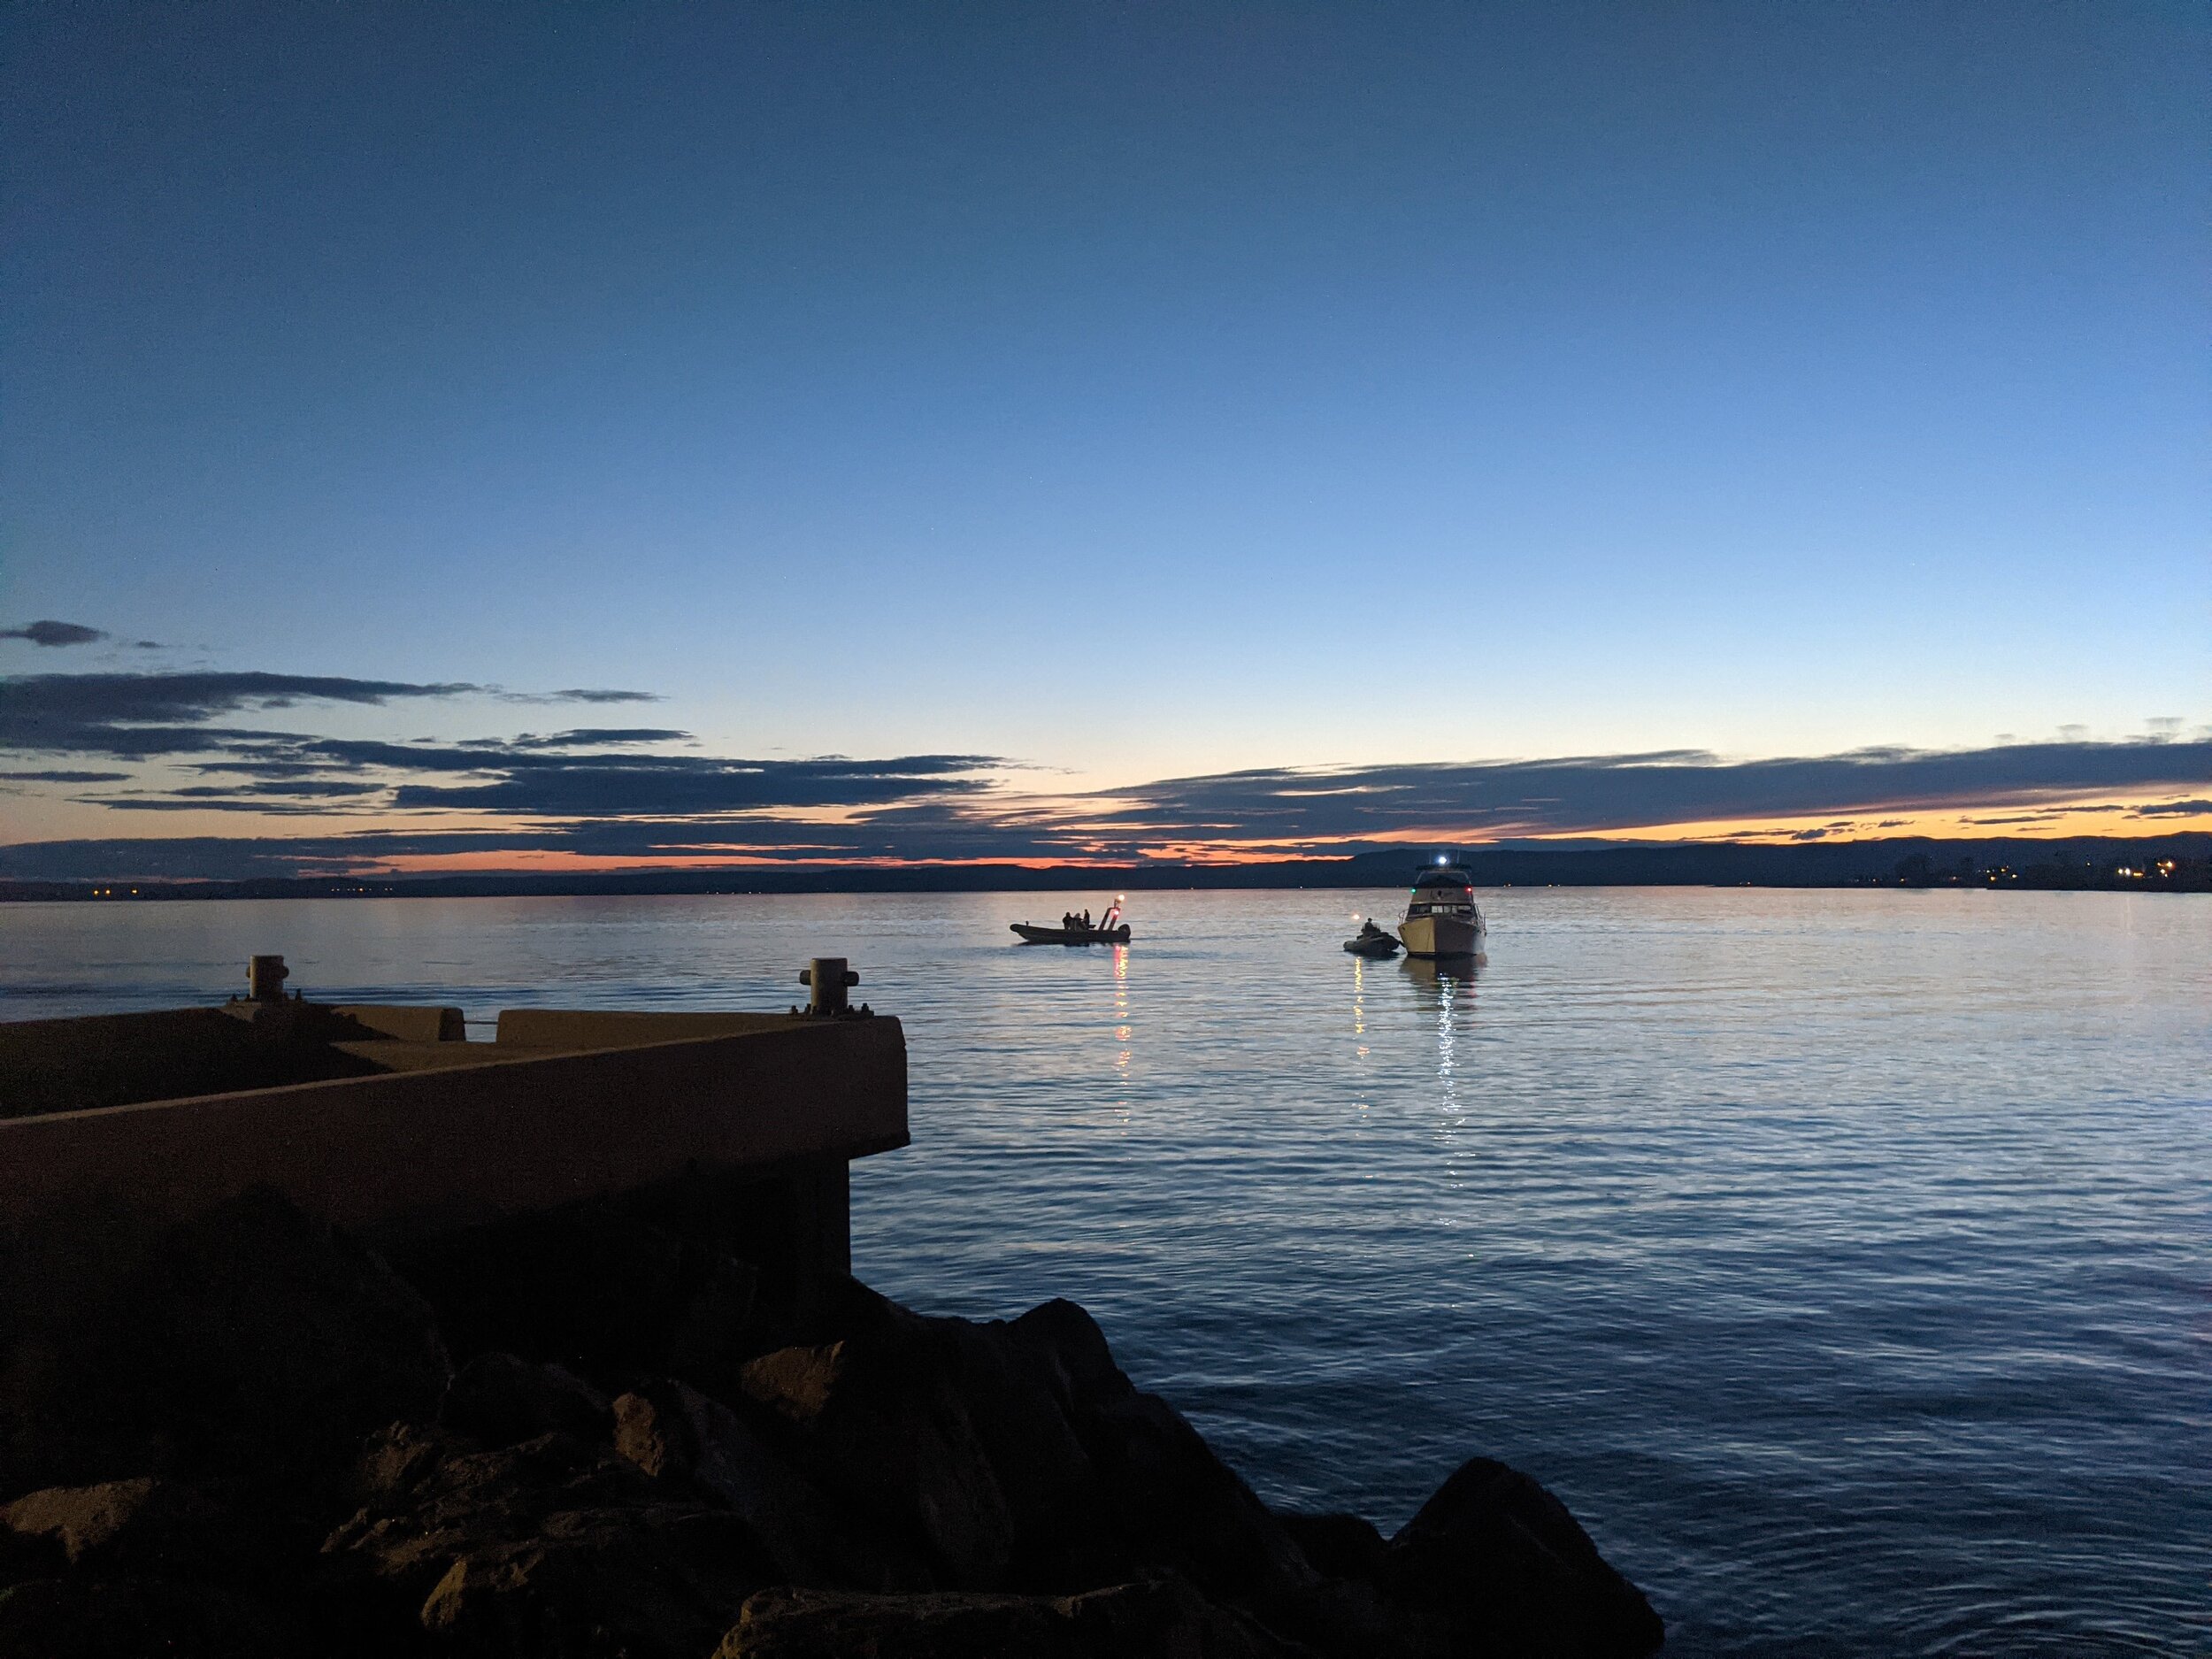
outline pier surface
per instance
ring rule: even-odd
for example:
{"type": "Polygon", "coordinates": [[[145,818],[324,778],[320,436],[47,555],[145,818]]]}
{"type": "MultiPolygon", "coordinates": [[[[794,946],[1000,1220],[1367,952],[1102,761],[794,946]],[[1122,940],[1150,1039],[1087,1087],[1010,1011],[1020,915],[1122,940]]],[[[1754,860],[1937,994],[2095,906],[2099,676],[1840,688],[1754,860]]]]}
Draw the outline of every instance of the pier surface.
{"type": "Polygon", "coordinates": [[[585,1199],[633,1193],[702,1171],[799,1195],[824,1267],[844,1268],[848,1161],[908,1144],[906,1055],[902,1030],[895,1018],[506,1010],[492,1043],[461,1042],[457,1010],[280,1005],[257,1028],[252,1011],[208,1008],[0,1025],[0,1226],[93,1207],[155,1225],[188,1217],[255,1186],[273,1187],[303,1210],[380,1240],[415,1237],[585,1199]]]}

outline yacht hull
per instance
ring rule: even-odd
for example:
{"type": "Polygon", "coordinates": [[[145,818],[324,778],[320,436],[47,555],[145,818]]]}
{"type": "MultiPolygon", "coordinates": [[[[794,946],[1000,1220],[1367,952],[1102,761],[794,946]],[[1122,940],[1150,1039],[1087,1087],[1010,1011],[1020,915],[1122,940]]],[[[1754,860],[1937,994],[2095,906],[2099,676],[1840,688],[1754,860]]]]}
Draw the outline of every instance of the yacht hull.
{"type": "Polygon", "coordinates": [[[1478,952],[1482,934],[1475,919],[1441,915],[1407,918],[1401,925],[1398,932],[1409,955],[1417,957],[1470,956],[1478,952]]]}

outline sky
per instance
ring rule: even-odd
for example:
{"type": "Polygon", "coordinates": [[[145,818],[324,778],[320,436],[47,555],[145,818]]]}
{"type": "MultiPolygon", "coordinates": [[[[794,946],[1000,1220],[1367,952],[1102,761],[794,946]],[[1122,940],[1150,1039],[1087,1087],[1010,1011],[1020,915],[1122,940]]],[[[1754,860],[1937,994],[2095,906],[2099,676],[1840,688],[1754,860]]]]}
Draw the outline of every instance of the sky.
{"type": "Polygon", "coordinates": [[[2147,831],[2212,823],[2212,602],[2205,275],[2212,249],[2212,14],[2190,4],[1090,5],[117,7],[29,4],[0,14],[0,874],[100,875],[806,859],[1238,857],[1445,837],[2147,831]]]}

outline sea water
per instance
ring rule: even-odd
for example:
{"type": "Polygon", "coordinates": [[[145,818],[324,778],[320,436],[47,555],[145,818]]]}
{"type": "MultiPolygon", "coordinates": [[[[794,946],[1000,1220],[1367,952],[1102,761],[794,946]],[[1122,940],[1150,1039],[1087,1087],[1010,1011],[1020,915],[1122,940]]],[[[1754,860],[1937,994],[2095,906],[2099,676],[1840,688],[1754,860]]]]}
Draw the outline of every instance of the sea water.
{"type": "Polygon", "coordinates": [[[1133,894],[1127,948],[1019,947],[1005,927],[1113,895],[491,899],[0,905],[0,1016],[16,1018],[204,1002],[238,989],[249,954],[280,951],[311,997],[460,1002],[481,1025],[503,1006],[784,1007],[809,956],[845,954],[863,975],[856,995],[906,1023],[914,1145],[855,1167],[853,1248],[861,1276],[918,1309],[984,1317],[1064,1294],[1093,1310],[1132,1375],[1179,1406],[1271,1502],[1362,1512],[1391,1531],[1466,1456],[1501,1456],[1550,1486],[1668,1618],[1670,1653],[1798,1655],[2202,1653],[2212,1642],[2212,898],[2124,895],[1543,889],[1484,893],[1489,949],[1471,968],[1357,961],[1338,948],[1365,915],[1393,920],[1397,892],[1133,894]]]}

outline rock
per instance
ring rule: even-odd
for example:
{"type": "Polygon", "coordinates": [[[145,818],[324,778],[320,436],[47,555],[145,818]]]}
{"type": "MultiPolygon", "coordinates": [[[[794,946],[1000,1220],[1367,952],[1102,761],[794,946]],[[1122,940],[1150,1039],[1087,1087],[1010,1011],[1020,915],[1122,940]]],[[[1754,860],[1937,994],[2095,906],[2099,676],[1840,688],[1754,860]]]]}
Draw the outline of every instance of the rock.
{"type": "Polygon", "coordinates": [[[1609,1564],[1563,1504],[1530,1477],[1494,1460],[1474,1459],[1461,1467],[1390,1542],[1377,1580],[1385,1601],[1401,1618],[1413,1651],[1436,1654],[1495,1653],[1536,1659],[1638,1659],[1661,1647],[1664,1627],[1640,1592],[1609,1564]]]}
{"type": "Polygon", "coordinates": [[[1294,1603],[1313,1584],[1315,1576],[1296,1543],[1240,1477],[1220,1462],[1190,1424],[1158,1396],[1139,1391],[1114,1363],[1102,1334],[1083,1309],[1057,1300],[1025,1314],[1010,1326],[1010,1334],[1048,1356],[1074,1431],[1095,1471],[1119,1532],[1138,1564],[1156,1565],[1185,1574],[1210,1596],[1238,1601],[1263,1613],[1271,1605],[1294,1603]]]}
{"type": "Polygon", "coordinates": [[[1064,1298],[1055,1298],[1033,1308],[1013,1322],[1010,1329],[1051,1358],[1062,1394],[1071,1401],[1119,1392],[1133,1386],[1114,1360],[1105,1335],[1085,1308],[1064,1298]]]}
{"type": "Polygon", "coordinates": [[[1386,1543],[1374,1525],[1359,1517],[1342,1513],[1310,1515],[1277,1511],[1277,1517],[1314,1570],[1327,1578],[1372,1581],[1379,1572],[1386,1557],[1386,1543]]]}
{"type": "Polygon", "coordinates": [[[438,1409],[441,1423],[494,1448],[510,1446],[549,1433],[562,1432],[587,1440],[603,1440],[612,1433],[614,1419],[610,1401],[591,1386],[557,1364],[533,1364],[509,1353],[493,1352],[476,1356],[456,1373],[438,1409]]]}
{"type": "Polygon", "coordinates": [[[1232,1598],[1259,1608],[1304,1589],[1313,1574],[1297,1546],[1244,1482],[1217,1459],[1190,1425],[1157,1396],[1133,1391],[1119,1400],[1094,1403],[1076,1425],[1122,1517],[1124,1533],[1188,1576],[1210,1594],[1232,1598]]]}
{"type": "Polygon", "coordinates": [[[396,1643],[409,1623],[437,1634],[447,1648],[472,1655],[622,1654],[631,1658],[705,1653],[751,1592],[778,1578],[774,1564],[740,1517],[704,1505],[609,1450],[557,1433],[497,1450],[482,1450],[447,1431],[396,1424],[371,1440],[356,1471],[363,1508],[325,1541],[331,1599],[382,1621],[396,1643]]]}
{"type": "Polygon", "coordinates": [[[451,1371],[429,1307],[380,1258],[342,1232],[309,1217],[274,1192],[258,1188],[166,1233],[151,1259],[121,1292],[123,1318],[102,1365],[121,1397],[121,1415],[155,1445],[176,1447],[188,1467],[234,1471],[277,1484],[344,1469],[369,1432],[396,1417],[430,1412],[444,1391],[451,1371]]]}
{"type": "Polygon", "coordinates": [[[536,1659],[544,1655],[608,1655],[627,1659],[693,1659],[704,1653],[749,1594],[770,1578],[741,1521],[717,1511],[658,1506],[649,1509],[554,1512],[527,1538],[473,1548],[455,1561],[422,1603],[420,1623],[448,1653],[494,1659],[536,1659]]]}
{"type": "Polygon", "coordinates": [[[49,1486],[78,1486],[149,1473],[238,1474],[290,1488],[347,1464],[369,1429],[434,1403],[449,1371],[429,1308],[372,1251],[265,1187],[241,1194],[187,1222],[153,1232],[98,1211],[9,1229],[0,1243],[0,1304],[20,1315],[0,1341],[0,1497],[49,1486]]]}
{"type": "Polygon", "coordinates": [[[649,1474],[687,1483],[716,1502],[726,1505],[747,1524],[785,1580],[806,1586],[878,1590],[927,1588],[932,1579],[922,1563],[897,1548],[862,1517],[842,1512],[778,1449],[728,1408],[674,1379],[658,1379],[616,1401],[616,1450],[649,1474]]]}
{"type": "Polygon", "coordinates": [[[1129,1553],[1113,1530],[1111,1513],[1097,1469],[1071,1419],[1069,1399],[1050,1352],[1011,1325],[947,1319],[929,1322],[944,1368],[946,1386],[960,1399],[1006,1508],[1013,1532],[1012,1578],[1020,1588],[1072,1592],[1127,1578],[1129,1553]]]}
{"type": "Polygon", "coordinates": [[[134,1476],[152,1467],[143,1438],[116,1421],[113,1374],[100,1368],[100,1356],[111,1344],[118,1287],[151,1250],[155,1231],[119,1205],[96,1203],[0,1227],[0,1499],[52,1486],[73,1486],[134,1476]]]}
{"type": "Polygon", "coordinates": [[[784,1424],[803,1466],[826,1488],[928,1554],[948,1585],[962,1587],[997,1587],[1005,1581],[1014,1552],[1012,1518],[986,1451],[925,1322],[909,1314],[899,1325],[820,1347],[780,1349],[744,1367],[740,1380],[746,1395],[784,1424]]]}
{"type": "Polygon", "coordinates": [[[1290,1659],[1304,1651],[1280,1641],[1229,1609],[1209,1604],[1187,1582],[1168,1580],[1125,1585],[1061,1597],[949,1593],[879,1596],[780,1588],[763,1591],[746,1602],[741,1617],[716,1651],[715,1659],[843,1659],[864,1654],[876,1659],[989,1659],[1018,1655],[1023,1659],[1290,1659]]]}
{"type": "Polygon", "coordinates": [[[946,1589],[1067,1593],[1158,1573],[1181,1573],[1208,1595],[1271,1618],[1271,1609],[1300,1607],[1317,1581],[1295,1543],[1245,1485],[1164,1401],[1138,1391],[1115,1364],[1097,1326],[1073,1303],[1051,1303],[1010,1324],[924,1318],[887,1304],[854,1318],[841,1340],[780,1350],[749,1363],[739,1381],[748,1398],[783,1426],[803,1466],[833,1494],[924,1546],[946,1589]]]}
{"type": "Polygon", "coordinates": [[[173,1481],[142,1478],[76,1488],[52,1488],[27,1495],[0,1508],[0,1525],[19,1540],[42,1542],[70,1567],[87,1565],[104,1571],[165,1572],[176,1577],[204,1570],[214,1538],[228,1518],[202,1494],[173,1481]]]}
{"type": "Polygon", "coordinates": [[[601,1509],[647,1509],[680,1500],[679,1493],[607,1450],[558,1433],[489,1451],[442,1429],[396,1423],[370,1439],[356,1468],[356,1494],[363,1502],[360,1509],[324,1540],[323,1556],[372,1573],[418,1604],[457,1559],[476,1547],[527,1539],[549,1513],[601,1509]]]}

